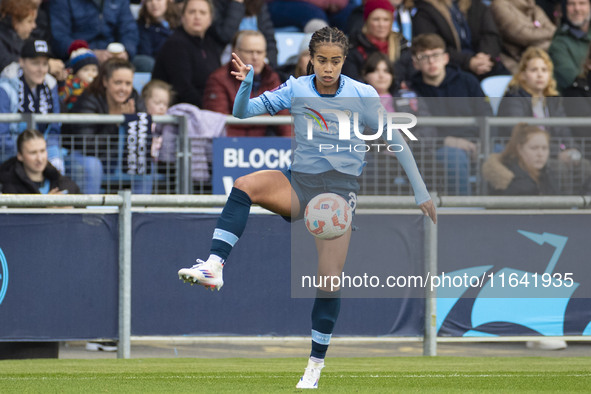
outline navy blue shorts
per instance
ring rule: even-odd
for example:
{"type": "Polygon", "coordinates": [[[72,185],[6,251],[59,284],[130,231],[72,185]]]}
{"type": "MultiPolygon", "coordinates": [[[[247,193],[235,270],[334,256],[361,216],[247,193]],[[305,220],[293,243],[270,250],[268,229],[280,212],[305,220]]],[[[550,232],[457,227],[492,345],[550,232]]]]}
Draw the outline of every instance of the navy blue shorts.
{"type": "Polygon", "coordinates": [[[352,175],[344,174],[334,170],[318,174],[310,174],[291,171],[291,169],[285,169],[281,171],[288,179],[299,200],[300,210],[296,217],[290,217],[282,216],[286,220],[292,222],[303,218],[305,209],[309,201],[316,196],[323,193],[334,193],[344,198],[352,209],[354,214],[357,201],[357,194],[360,188],[358,181],[358,177],[352,175]]]}

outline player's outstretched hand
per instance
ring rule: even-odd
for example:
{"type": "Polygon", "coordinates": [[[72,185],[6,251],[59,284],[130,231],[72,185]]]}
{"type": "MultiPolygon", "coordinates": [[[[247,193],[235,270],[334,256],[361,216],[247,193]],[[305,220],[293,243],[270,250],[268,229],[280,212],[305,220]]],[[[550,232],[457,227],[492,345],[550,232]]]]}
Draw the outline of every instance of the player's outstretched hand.
{"type": "Polygon", "coordinates": [[[437,216],[436,209],[434,205],[432,200],[429,200],[419,206],[422,211],[425,215],[430,217],[434,224],[437,224],[437,216]]]}
{"type": "Polygon", "coordinates": [[[237,71],[231,71],[231,75],[233,75],[236,79],[240,81],[244,81],[250,69],[250,66],[244,64],[240,58],[239,57],[239,56],[234,53],[232,53],[232,60],[233,68],[237,71]]]}

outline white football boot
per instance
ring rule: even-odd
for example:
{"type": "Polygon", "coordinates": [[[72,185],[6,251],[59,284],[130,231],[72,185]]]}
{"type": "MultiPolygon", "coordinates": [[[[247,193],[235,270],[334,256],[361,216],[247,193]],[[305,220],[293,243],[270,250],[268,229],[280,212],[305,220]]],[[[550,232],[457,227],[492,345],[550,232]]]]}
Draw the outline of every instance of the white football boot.
{"type": "Polygon", "coordinates": [[[183,280],[186,283],[201,285],[213,291],[215,288],[219,291],[223,284],[223,264],[213,261],[204,261],[197,258],[197,263],[190,268],[184,268],[178,271],[179,279],[183,280]]]}
{"type": "Polygon", "coordinates": [[[300,379],[295,388],[302,389],[317,389],[321,371],[324,367],[324,362],[320,363],[313,362],[312,360],[309,360],[303,376],[300,379]]]}

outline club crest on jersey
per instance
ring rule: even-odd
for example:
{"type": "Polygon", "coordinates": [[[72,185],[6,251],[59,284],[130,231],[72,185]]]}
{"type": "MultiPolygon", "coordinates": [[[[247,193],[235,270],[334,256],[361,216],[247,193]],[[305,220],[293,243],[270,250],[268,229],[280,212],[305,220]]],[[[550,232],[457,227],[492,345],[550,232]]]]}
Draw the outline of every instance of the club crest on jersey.
{"type": "Polygon", "coordinates": [[[287,83],[285,82],[276,87],[271,90],[270,91],[270,92],[274,92],[279,90],[287,86],[287,83]]]}

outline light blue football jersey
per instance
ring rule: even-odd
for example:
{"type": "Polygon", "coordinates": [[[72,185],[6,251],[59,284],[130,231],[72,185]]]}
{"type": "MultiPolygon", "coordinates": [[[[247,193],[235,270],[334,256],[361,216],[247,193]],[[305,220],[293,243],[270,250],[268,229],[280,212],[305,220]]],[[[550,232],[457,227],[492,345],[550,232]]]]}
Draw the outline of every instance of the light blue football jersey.
{"type": "MultiPolygon", "coordinates": [[[[386,112],[381,104],[379,96],[373,87],[359,82],[341,74],[336,95],[327,97],[320,95],[316,89],[313,75],[296,78],[291,77],[276,89],[268,91],[257,97],[249,99],[253,75],[252,68],[246,79],[242,84],[235,100],[233,115],[239,118],[244,118],[268,113],[273,115],[284,109],[290,110],[294,120],[295,149],[292,165],[292,170],[305,173],[315,174],[333,170],[358,177],[363,171],[366,147],[379,141],[360,138],[360,134],[376,135],[382,133],[386,112]],[[343,124],[348,122],[348,134],[346,126],[343,133],[343,124]]],[[[402,147],[401,151],[396,153],[397,157],[405,170],[413,187],[417,204],[428,201],[430,197],[420,175],[408,146],[398,131],[394,130],[387,142],[402,147]]],[[[383,138],[387,136],[384,131],[383,138]]]]}
{"type": "Polygon", "coordinates": [[[305,76],[296,79],[292,77],[285,83],[273,91],[263,93],[260,97],[268,112],[272,115],[283,109],[289,109],[294,119],[294,131],[296,147],[291,168],[295,171],[313,174],[333,170],[359,177],[365,164],[365,141],[354,134],[355,126],[362,133],[366,126],[370,126],[366,115],[373,113],[377,123],[378,110],[380,105],[379,96],[373,87],[356,81],[341,74],[339,86],[334,96],[324,97],[317,92],[314,82],[314,76],[305,76]],[[338,112],[347,113],[349,124],[349,134],[345,140],[339,133],[338,112]]]}

